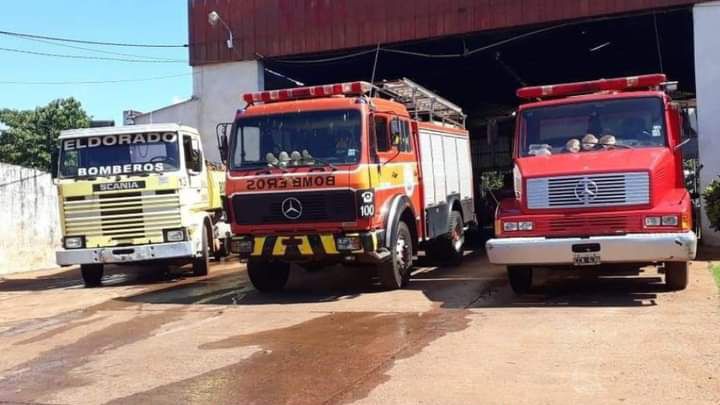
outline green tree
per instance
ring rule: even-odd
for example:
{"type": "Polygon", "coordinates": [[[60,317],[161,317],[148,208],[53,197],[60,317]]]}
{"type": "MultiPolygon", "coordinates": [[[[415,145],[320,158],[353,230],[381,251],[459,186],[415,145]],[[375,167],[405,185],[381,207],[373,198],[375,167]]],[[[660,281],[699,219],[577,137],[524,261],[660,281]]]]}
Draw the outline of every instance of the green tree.
{"type": "Polygon", "coordinates": [[[51,164],[52,158],[57,152],[57,141],[60,131],[67,129],[88,127],[90,123],[90,118],[82,108],[81,103],[73,98],[53,100],[46,106],[39,107],[34,110],[22,110],[0,109],[0,120],[7,128],[0,133],[0,161],[27,167],[48,171],[52,170],[51,164]]]}

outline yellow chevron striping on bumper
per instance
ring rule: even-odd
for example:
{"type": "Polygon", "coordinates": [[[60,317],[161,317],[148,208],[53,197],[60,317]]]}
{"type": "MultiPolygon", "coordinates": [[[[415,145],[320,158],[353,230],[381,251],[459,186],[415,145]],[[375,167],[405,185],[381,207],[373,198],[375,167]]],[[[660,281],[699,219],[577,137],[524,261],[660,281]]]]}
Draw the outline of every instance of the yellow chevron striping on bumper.
{"type": "Polygon", "coordinates": [[[255,237],[254,239],[254,243],[253,250],[251,254],[251,256],[261,256],[262,254],[266,239],[266,237],[255,237]]]}
{"type": "Polygon", "coordinates": [[[335,242],[334,236],[331,234],[321,234],[320,237],[323,248],[324,249],[326,254],[337,254],[339,253],[336,247],[335,242]]]}

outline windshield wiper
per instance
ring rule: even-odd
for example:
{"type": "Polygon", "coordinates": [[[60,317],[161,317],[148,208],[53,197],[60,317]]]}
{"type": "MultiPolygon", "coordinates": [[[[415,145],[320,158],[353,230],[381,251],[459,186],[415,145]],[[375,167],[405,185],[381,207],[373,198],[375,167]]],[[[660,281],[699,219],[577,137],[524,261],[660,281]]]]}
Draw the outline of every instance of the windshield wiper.
{"type": "Polygon", "coordinates": [[[335,165],[327,161],[313,157],[308,159],[321,164],[324,166],[329,167],[334,171],[340,170],[335,166],[335,165]]]}
{"type": "Polygon", "coordinates": [[[609,144],[611,143],[601,143],[599,142],[596,144],[602,146],[619,147],[627,149],[634,149],[632,146],[623,144],[615,143],[609,144]]]}

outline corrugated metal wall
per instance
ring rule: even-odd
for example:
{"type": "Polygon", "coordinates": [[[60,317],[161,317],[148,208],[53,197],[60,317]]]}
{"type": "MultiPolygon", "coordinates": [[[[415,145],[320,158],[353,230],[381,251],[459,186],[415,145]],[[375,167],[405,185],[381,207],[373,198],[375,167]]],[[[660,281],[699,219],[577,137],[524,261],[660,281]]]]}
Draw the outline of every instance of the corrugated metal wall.
{"type": "Polygon", "coordinates": [[[191,64],[196,65],[234,60],[256,59],[258,54],[268,57],[313,53],[385,43],[392,43],[480,31],[580,18],[684,5],[701,2],[697,0],[404,0],[189,0],[190,56],[191,64]],[[217,11],[232,28],[235,38],[235,49],[231,51],[225,46],[226,32],[221,26],[211,27],[208,22],[208,12],[217,11]]]}

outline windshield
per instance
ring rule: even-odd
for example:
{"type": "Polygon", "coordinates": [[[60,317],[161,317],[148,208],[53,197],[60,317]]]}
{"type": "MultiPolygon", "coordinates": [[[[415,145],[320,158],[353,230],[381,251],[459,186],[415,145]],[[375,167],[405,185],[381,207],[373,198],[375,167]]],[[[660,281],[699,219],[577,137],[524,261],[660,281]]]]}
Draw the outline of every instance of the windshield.
{"type": "Polygon", "coordinates": [[[620,99],[567,104],[528,109],[521,114],[521,156],[551,155],[561,153],[577,153],[586,151],[625,148],[661,147],[666,145],[665,128],[662,99],[656,97],[620,99]]]}
{"type": "Polygon", "coordinates": [[[60,153],[60,175],[64,177],[88,177],[173,171],[179,168],[177,133],[151,133],[108,135],[102,136],[62,139],[60,153]]]}
{"type": "Polygon", "coordinates": [[[328,165],[355,164],[360,160],[360,150],[361,112],[357,110],[334,110],[330,111],[313,111],[241,118],[238,122],[231,163],[233,168],[286,167],[323,164],[328,165]]]}

